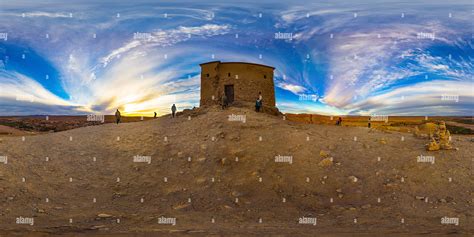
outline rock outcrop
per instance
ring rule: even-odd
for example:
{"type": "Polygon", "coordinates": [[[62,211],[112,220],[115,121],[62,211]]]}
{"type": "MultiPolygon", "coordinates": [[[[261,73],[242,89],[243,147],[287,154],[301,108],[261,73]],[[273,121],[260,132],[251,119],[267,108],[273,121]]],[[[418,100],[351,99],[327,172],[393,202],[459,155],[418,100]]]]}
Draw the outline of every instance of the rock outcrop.
{"type": "Polygon", "coordinates": [[[446,125],[444,121],[441,121],[436,128],[435,132],[434,133],[430,133],[430,141],[427,145],[427,150],[430,151],[434,151],[442,149],[445,150],[449,150],[454,149],[450,143],[450,133],[448,129],[447,131],[446,125]]]}

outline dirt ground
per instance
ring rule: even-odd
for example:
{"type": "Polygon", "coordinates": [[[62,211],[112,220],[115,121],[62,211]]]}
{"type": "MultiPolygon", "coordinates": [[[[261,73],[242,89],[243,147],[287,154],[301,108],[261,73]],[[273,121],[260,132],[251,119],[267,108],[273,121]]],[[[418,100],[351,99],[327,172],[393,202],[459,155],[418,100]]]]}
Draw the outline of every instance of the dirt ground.
{"type": "MultiPolygon", "coordinates": [[[[58,132],[82,127],[98,125],[106,123],[115,123],[115,115],[107,115],[90,117],[85,115],[83,116],[60,116],[54,115],[52,116],[0,116],[0,136],[11,135],[24,135],[17,132],[20,131],[27,135],[33,135],[51,132],[58,132]]],[[[122,116],[120,121],[125,123],[130,122],[138,122],[153,119],[152,117],[128,117],[122,116]]]]}
{"type": "Polygon", "coordinates": [[[1,125],[0,126],[0,136],[7,136],[5,135],[12,136],[16,136],[31,135],[27,132],[23,131],[22,130],[7,126],[1,125]]]}
{"type": "Polygon", "coordinates": [[[450,130],[451,134],[455,134],[474,135],[474,123],[473,117],[467,116],[376,116],[378,115],[370,116],[350,116],[346,115],[336,116],[329,116],[314,114],[286,114],[287,120],[311,124],[334,125],[339,117],[343,120],[342,126],[368,127],[368,123],[370,120],[371,127],[380,130],[413,133],[416,127],[421,127],[427,123],[432,123],[437,124],[442,121],[446,122],[447,125],[450,130]]]}
{"type": "Polygon", "coordinates": [[[60,132],[29,136],[0,137],[0,161],[7,161],[0,164],[0,236],[66,234],[115,236],[119,235],[180,236],[351,236],[357,234],[362,236],[439,235],[469,235],[474,233],[473,210],[473,135],[453,135],[452,143],[458,150],[428,152],[423,148],[427,141],[405,133],[382,131],[361,127],[343,127],[300,123],[242,108],[232,107],[224,111],[216,108],[186,112],[173,120],[168,116],[141,122],[91,126],[60,132]],[[34,224],[18,221],[20,217],[33,219],[34,224]],[[433,162],[419,162],[418,157],[430,158],[433,162]]]}

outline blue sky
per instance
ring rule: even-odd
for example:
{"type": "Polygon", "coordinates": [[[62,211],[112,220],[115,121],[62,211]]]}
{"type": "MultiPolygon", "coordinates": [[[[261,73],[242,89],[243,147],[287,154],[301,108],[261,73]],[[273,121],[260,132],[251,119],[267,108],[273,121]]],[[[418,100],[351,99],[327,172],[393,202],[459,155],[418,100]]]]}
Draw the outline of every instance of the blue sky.
{"type": "Polygon", "coordinates": [[[99,4],[92,1],[1,1],[0,10],[0,115],[112,113],[118,107],[127,114],[167,113],[171,104],[176,103],[180,109],[199,106],[199,64],[208,61],[244,61],[275,66],[275,78],[277,105],[283,112],[331,114],[386,115],[471,115],[474,107],[473,62],[474,57],[472,11],[472,1],[360,1],[263,1],[235,1],[103,1],[99,4]]]}

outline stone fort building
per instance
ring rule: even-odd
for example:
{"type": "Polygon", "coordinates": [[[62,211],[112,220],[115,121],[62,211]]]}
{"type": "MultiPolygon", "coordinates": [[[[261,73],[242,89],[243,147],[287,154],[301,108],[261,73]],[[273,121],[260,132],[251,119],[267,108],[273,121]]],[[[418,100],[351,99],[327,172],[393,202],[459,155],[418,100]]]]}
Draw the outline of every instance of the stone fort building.
{"type": "Polygon", "coordinates": [[[223,95],[227,96],[229,103],[236,102],[250,102],[254,104],[259,95],[260,91],[263,98],[263,106],[275,107],[275,96],[273,76],[275,67],[251,63],[239,62],[227,62],[213,61],[201,64],[201,85],[200,106],[219,104],[223,95]]]}

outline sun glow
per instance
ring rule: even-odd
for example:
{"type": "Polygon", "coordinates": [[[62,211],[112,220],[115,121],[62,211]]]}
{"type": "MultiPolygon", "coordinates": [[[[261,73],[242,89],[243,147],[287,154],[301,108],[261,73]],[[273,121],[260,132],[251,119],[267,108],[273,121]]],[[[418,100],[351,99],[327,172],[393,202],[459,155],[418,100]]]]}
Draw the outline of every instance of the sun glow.
{"type": "Polygon", "coordinates": [[[142,103],[129,103],[131,104],[127,104],[123,105],[122,114],[125,116],[153,116],[155,111],[156,112],[158,113],[158,112],[148,107],[142,103]]]}

